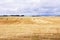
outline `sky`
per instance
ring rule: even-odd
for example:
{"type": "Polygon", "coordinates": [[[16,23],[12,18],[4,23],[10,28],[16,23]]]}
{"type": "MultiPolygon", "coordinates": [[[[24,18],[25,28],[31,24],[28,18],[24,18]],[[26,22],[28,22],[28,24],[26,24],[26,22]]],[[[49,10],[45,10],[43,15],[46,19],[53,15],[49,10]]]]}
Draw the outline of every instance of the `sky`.
{"type": "Polygon", "coordinates": [[[60,0],[0,0],[0,15],[60,15],[60,0]]]}

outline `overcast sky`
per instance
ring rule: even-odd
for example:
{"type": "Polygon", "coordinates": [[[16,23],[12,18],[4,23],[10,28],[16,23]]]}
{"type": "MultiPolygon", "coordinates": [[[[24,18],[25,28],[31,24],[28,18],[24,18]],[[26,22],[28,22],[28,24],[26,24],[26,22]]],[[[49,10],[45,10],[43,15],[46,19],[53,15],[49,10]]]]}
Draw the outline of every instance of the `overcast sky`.
{"type": "Polygon", "coordinates": [[[60,15],[60,0],[0,0],[0,15],[60,15]]]}

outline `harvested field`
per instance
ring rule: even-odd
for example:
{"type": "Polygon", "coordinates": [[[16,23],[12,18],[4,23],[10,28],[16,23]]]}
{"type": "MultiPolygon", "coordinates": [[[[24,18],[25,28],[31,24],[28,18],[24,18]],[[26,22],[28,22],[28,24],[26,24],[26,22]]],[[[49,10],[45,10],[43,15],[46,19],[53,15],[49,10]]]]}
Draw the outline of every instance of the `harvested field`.
{"type": "Polygon", "coordinates": [[[15,17],[9,16],[11,17],[0,17],[0,40],[60,40],[60,17],[58,16],[48,16],[34,17],[15,17]]]}

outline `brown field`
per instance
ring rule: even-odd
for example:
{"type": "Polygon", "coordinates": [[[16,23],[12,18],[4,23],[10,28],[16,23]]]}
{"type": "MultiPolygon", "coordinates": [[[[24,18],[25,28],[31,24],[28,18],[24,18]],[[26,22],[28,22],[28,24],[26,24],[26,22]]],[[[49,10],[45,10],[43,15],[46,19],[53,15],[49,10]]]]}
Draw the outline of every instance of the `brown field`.
{"type": "Polygon", "coordinates": [[[9,16],[11,17],[0,17],[0,40],[60,40],[60,17],[58,16],[48,16],[34,17],[13,17],[9,16]]]}

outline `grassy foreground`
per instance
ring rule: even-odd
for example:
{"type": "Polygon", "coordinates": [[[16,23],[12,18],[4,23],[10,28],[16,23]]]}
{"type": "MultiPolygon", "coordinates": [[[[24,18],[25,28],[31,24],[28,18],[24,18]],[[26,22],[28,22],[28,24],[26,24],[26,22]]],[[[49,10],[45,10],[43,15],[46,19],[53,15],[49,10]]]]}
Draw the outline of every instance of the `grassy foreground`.
{"type": "Polygon", "coordinates": [[[0,17],[0,40],[60,40],[60,17],[58,16],[49,16],[45,17],[47,16],[35,17],[15,17],[9,16],[11,17],[0,17]]]}

